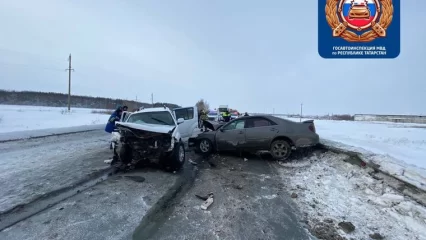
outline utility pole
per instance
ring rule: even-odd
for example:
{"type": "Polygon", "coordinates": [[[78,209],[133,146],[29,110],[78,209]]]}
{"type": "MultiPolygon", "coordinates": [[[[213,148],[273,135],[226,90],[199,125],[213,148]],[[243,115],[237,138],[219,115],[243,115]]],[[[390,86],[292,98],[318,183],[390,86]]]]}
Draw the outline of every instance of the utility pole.
{"type": "Polygon", "coordinates": [[[70,113],[70,108],[71,92],[71,72],[75,70],[73,68],[72,70],[71,55],[70,53],[68,60],[69,61],[69,65],[68,69],[65,70],[69,72],[69,76],[68,91],[68,110],[70,113]]]}
{"type": "Polygon", "coordinates": [[[151,97],[152,107],[154,107],[153,94],[154,93],[151,93],[151,97]]]}
{"type": "Polygon", "coordinates": [[[303,109],[303,103],[301,103],[300,114],[300,123],[302,119],[303,109]]]}
{"type": "Polygon", "coordinates": [[[275,108],[273,108],[273,114],[275,114],[275,108]]]}

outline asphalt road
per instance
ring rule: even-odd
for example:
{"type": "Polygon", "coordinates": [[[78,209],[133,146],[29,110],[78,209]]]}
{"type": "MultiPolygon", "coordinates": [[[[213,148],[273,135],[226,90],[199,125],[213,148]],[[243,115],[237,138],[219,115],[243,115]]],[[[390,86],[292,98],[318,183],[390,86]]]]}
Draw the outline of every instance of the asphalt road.
{"type": "Polygon", "coordinates": [[[143,217],[150,208],[165,194],[177,179],[177,175],[165,173],[155,169],[147,169],[143,171],[135,171],[125,174],[116,175],[50,208],[11,227],[0,232],[0,239],[17,240],[61,239],[74,240],[82,240],[86,239],[95,240],[108,240],[131,239],[134,230],[140,223],[143,217]]]}
{"type": "Polygon", "coordinates": [[[8,211],[19,205],[28,203],[41,196],[60,189],[66,188],[97,175],[100,172],[105,171],[108,167],[103,161],[111,157],[108,142],[110,136],[101,130],[95,131],[87,132],[41,138],[0,143],[0,181],[3,185],[0,189],[0,214],[8,211]]]}
{"type": "Polygon", "coordinates": [[[176,173],[166,173],[154,167],[136,170],[100,178],[101,174],[109,171],[109,166],[102,162],[112,156],[108,146],[109,135],[101,131],[90,132],[11,142],[0,143],[0,150],[2,154],[0,179],[4,185],[0,191],[0,227],[12,218],[18,222],[9,227],[0,229],[0,239],[133,239],[193,239],[310,239],[309,235],[305,229],[301,215],[293,203],[274,165],[275,163],[256,156],[246,156],[247,162],[241,157],[226,155],[215,155],[208,159],[204,159],[192,153],[187,153],[187,159],[198,163],[196,166],[187,161],[183,170],[176,173]],[[199,207],[204,202],[194,195],[205,195],[210,192],[214,192],[214,202],[206,212],[199,207]],[[66,198],[62,199],[53,193],[60,191],[64,188],[66,198]],[[40,208],[42,204],[49,203],[46,208],[40,208]]]}
{"type": "Polygon", "coordinates": [[[292,201],[289,193],[284,190],[285,186],[272,161],[255,156],[238,157],[230,155],[216,155],[208,159],[195,158],[199,171],[191,187],[184,193],[175,197],[174,201],[169,203],[164,213],[143,221],[134,234],[134,239],[264,239],[308,239],[312,238],[306,229],[300,214],[292,201]],[[194,195],[204,196],[212,191],[214,195],[214,203],[206,210],[201,210],[200,205],[204,202],[194,195]]]}

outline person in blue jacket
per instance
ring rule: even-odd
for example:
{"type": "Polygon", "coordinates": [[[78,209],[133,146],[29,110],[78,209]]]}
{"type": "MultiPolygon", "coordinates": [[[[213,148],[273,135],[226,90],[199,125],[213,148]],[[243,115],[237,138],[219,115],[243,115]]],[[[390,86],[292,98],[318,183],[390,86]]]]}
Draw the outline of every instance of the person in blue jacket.
{"type": "Polygon", "coordinates": [[[113,112],[108,121],[105,128],[105,131],[109,133],[112,133],[115,128],[115,122],[120,120],[122,112],[122,109],[120,105],[114,112],[113,112]]]}

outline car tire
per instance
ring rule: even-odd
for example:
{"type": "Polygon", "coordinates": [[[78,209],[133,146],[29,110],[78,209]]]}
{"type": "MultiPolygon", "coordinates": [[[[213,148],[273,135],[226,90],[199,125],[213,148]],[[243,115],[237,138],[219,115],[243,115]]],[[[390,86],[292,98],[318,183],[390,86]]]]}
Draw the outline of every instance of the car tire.
{"type": "Polygon", "coordinates": [[[166,171],[172,172],[177,171],[181,169],[185,162],[186,156],[185,148],[184,144],[180,141],[179,143],[175,144],[174,148],[171,154],[165,158],[162,162],[162,164],[166,171]]]}
{"type": "Polygon", "coordinates": [[[270,152],[272,156],[275,160],[285,160],[289,158],[291,154],[291,150],[292,152],[291,146],[288,141],[284,140],[277,140],[273,141],[270,148],[270,152]]]}
{"type": "Polygon", "coordinates": [[[132,151],[131,147],[127,144],[123,144],[123,145],[120,149],[119,153],[119,157],[120,161],[124,164],[127,164],[131,162],[132,160],[132,151]]]}
{"type": "Polygon", "coordinates": [[[209,139],[203,138],[205,139],[200,139],[197,144],[197,152],[203,155],[208,155],[212,153],[213,151],[213,143],[209,139]]]}

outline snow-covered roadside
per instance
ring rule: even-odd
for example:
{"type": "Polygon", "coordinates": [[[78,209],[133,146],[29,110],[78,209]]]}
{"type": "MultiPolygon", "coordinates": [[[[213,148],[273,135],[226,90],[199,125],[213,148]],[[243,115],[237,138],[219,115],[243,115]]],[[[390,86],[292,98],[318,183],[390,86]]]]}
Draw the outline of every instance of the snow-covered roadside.
{"type": "Polygon", "coordinates": [[[52,107],[27,106],[5,105],[0,105],[0,133],[9,133],[23,131],[60,128],[80,126],[88,126],[92,125],[105,124],[108,118],[108,115],[96,113],[92,113],[93,109],[77,108],[72,108],[70,114],[66,108],[52,107]]]}
{"type": "Polygon", "coordinates": [[[321,143],[329,147],[346,151],[356,152],[361,159],[365,162],[375,166],[379,170],[392,176],[400,180],[411,184],[424,191],[426,191],[426,169],[418,167],[414,165],[410,165],[405,162],[386,154],[379,154],[368,151],[360,147],[356,147],[333,141],[324,139],[322,139],[321,143]]]}
{"type": "MultiPolygon", "coordinates": [[[[343,121],[321,120],[315,120],[315,126],[323,144],[344,150],[356,152],[360,153],[360,157],[367,162],[379,166],[379,169],[399,179],[414,185],[417,187],[426,191],[426,124],[370,122],[343,121]]],[[[289,119],[295,121],[299,121],[299,119],[289,119]]]]}
{"type": "Polygon", "coordinates": [[[34,138],[50,136],[55,135],[61,135],[69,133],[85,132],[86,131],[100,130],[104,128],[106,126],[103,124],[99,124],[95,125],[90,125],[70,127],[42,129],[38,130],[20,131],[14,132],[0,133],[0,142],[2,142],[18,140],[34,138]]]}
{"type": "Polygon", "coordinates": [[[381,180],[377,180],[368,174],[371,169],[364,169],[343,161],[348,156],[328,152],[315,155],[306,160],[286,163],[282,163],[278,170],[293,196],[295,201],[304,212],[313,231],[327,239],[341,239],[339,235],[351,239],[371,239],[370,235],[374,234],[383,236],[387,239],[426,239],[426,209],[409,198],[391,188],[381,180]],[[346,234],[338,224],[342,222],[350,222],[355,226],[355,230],[346,234]]]}

